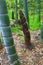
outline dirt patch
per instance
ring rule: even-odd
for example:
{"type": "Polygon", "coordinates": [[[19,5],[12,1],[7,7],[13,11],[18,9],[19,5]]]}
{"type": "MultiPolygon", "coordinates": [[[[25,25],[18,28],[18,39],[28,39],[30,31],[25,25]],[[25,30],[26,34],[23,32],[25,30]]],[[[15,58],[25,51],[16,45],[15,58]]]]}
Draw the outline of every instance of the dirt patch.
{"type": "MultiPolygon", "coordinates": [[[[40,34],[39,36],[37,35],[41,33],[39,32],[41,31],[35,31],[37,32],[30,31],[31,33],[31,41],[34,46],[35,47],[31,50],[30,51],[27,47],[26,49],[26,46],[23,41],[22,42],[20,38],[23,37],[16,34],[13,34],[14,43],[18,54],[22,65],[43,65],[43,43],[40,39],[40,34]]],[[[10,62],[8,60],[7,55],[4,48],[3,49],[2,51],[1,49],[0,56],[0,65],[10,65],[10,62]]]]}

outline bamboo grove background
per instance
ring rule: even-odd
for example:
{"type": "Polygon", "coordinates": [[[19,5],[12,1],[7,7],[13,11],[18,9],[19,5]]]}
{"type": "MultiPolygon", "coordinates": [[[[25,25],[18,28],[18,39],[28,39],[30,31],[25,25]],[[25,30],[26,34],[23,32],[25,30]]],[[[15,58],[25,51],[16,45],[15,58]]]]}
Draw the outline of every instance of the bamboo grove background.
{"type": "MultiPolygon", "coordinates": [[[[27,0],[27,6],[28,6],[28,18],[29,20],[28,20],[30,25],[30,29],[35,30],[39,29],[41,27],[42,19],[43,18],[43,1],[42,0],[27,0]]],[[[14,10],[14,19],[16,19],[17,18],[17,13],[18,13],[18,19],[20,19],[19,14],[18,12],[19,12],[19,9],[21,9],[24,13],[25,14],[24,10],[26,9],[24,8],[24,2],[23,1],[25,1],[25,0],[15,0],[15,1],[14,0],[6,0],[7,1],[7,6],[8,6],[8,14],[11,14],[9,15],[10,19],[12,14],[11,12],[12,12],[12,8],[14,10]],[[18,12],[15,11],[18,11],[18,12]]],[[[26,4],[25,4],[26,5],[26,4]]]]}

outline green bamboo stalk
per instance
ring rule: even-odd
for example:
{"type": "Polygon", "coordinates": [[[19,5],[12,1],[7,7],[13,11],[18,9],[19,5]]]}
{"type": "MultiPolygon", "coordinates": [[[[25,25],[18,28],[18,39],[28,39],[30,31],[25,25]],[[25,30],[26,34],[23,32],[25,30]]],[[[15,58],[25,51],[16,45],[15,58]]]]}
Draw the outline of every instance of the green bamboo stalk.
{"type": "Polygon", "coordinates": [[[41,22],[41,0],[37,0],[38,6],[37,5],[38,9],[38,12],[39,22],[41,22]]]}
{"type": "Polygon", "coordinates": [[[27,0],[23,0],[24,7],[24,11],[25,13],[26,19],[29,25],[29,21],[28,12],[27,0]]]}
{"type": "Polygon", "coordinates": [[[2,39],[1,34],[1,29],[0,31],[0,47],[2,44],[2,42],[1,37],[2,39]]]}
{"type": "Polygon", "coordinates": [[[18,4],[17,6],[18,2],[17,1],[19,0],[15,0],[16,6],[15,4],[16,8],[16,20],[18,20],[18,4]]]}
{"type": "Polygon", "coordinates": [[[0,30],[0,51],[4,48],[2,36],[1,29],[0,30]]]}
{"type": "MultiPolygon", "coordinates": [[[[43,14],[41,17],[41,35],[40,33],[41,37],[41,40],[43,40],[43,14]]],[[[43,2],[42,0],[40,3],[43,2]]]]}
{"type": "Polygon", "coordinates": [[[12,8],[12,19],[14,19],[14,10],[12,8]]]}
{"type": "Polygon", "coordinates": [[[42,41],[43,39],[43,22],[42,20],[41,29],[41,35],[40,33],[41,36],[42,41]]]}
{"type": "Polygon", "coordinates": [[[23,8],[22,7],[22,0],[19,0],[19,9],[23,8]]]}
{"type": "Polygon", "coordinates": [[[1,43],[1,32],[0,34],[0,45],[1,43]]]}
{"type": "Polygon", "coordinates": [[[0,46],[2,44],[1,41],[1,36],[0,39],[0,46]]]}
{"type": "Polygon", "coordinates": [[[1,29],[4,42],[4,47],[5,45],[6,53],[8,54],[8,58],[10,62],[11,60],[11,65],[20,65],[20,62],[15,48],[14,42],[12,36],[12,32],[11,31],[9,19],[8,15],[7,8],[5,0],[0,0],[0,22],[1,24],[0,25],[1,29]]]}

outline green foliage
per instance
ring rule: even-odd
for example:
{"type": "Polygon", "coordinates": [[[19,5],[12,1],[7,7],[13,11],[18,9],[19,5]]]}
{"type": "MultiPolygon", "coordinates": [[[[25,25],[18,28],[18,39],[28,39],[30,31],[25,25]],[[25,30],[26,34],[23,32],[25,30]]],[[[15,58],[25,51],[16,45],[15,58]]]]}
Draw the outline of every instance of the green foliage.
{"type": "Polygon", "coordinates": [[[6,0],[8,8],[14,8],[15,7],[15,3],[14,0],[6,0]]]}
{"type": "MultiPolygon", "coordinates": [[[[27,0],[28,6],[28,10],[29,16],[28,14],[29,18],[30,29],[35,30],[39,29],[41,26],[41,22],[40,17],[42,17],[43,15],[42,9],[43,7],[43,2],[39,2],[43,0],[27,0]],[[40,7],[41,4],[41,9],[40,7]],[[39,11],[38,12],[38,10],[39,10],[39,11]]],[[[8,9],[9,18],[12,18],[12,11],[11,4],[14,8],[13,7],[14,10],[14,19],[16,19],[16,8],[15,4],[16,6],[15,0],[7,0],[7,4],[9,4],[10,9],[8,9]]],[[[23,0],[18,0],[18,5],[17,3],[18,10],[21,9],[24,11],[23,2],[23,0]]],[[[20,19],[19,15],[18,18],[19,19],[20,19]]]]}
{"type": "Polygon", "coordinates": [[[19,35],[23,35],[23,32],[21,30],[21,26],[17,25],[14,25],[16,26],[12,28],[12,32],[13,32],[19,35]]]}

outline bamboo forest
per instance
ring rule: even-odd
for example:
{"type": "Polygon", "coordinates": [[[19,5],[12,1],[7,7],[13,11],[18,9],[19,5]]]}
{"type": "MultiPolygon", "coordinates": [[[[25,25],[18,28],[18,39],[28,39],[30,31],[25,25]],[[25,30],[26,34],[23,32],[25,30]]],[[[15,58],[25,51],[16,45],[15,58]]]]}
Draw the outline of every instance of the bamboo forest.
{"type": "Polygon", "coordinates": [[[0,0],[0,65],[43,65],[43,0],[0,0]]]}

